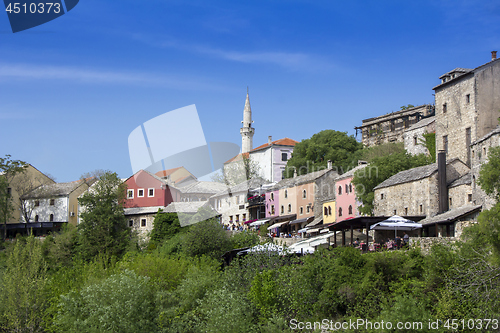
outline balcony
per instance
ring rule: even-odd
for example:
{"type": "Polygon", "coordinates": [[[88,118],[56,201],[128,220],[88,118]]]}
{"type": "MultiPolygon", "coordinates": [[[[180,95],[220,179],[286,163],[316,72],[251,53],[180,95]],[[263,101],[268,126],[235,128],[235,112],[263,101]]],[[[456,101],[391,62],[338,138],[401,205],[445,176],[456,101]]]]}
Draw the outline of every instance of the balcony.
{"type": "Polygon", "coordinates": [[[249,197],[247,201],[248,203],[247,209],[248,208],[249,208],[266,204],[265,203],[265,194],[260,194],[262,195],[257,195],[249,197]]]}

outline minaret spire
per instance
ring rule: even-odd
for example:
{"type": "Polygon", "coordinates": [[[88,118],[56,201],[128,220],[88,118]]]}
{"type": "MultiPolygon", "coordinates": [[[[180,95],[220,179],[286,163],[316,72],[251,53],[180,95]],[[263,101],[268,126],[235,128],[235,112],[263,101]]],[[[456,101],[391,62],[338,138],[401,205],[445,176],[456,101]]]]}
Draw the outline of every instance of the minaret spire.
{"type": "Polygon", "coordinates": [[[252,120],[252,115],[250,103],[249,98],[249,89],[247,85],[247,92],[244,110],[243,115],[242,128],[240,129],[240,133],[242,137],[242,153],[249,152],[253,147],[253,136],[256,130],[252,126],[253,121],[252,120]]]}

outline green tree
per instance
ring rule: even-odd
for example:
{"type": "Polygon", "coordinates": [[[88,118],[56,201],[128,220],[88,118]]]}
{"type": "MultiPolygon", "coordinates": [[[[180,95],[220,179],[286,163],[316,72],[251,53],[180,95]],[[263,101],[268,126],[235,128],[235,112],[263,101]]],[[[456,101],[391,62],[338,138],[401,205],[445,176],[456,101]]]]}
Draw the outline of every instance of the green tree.
{"type": "Polygon", "coordinates": [[[421,144],[426,147],[429,153],[429,156],[433,164],[436,160],[436,142],[435,133],[427,133],[427,132],[423,134],[423,138],[420,143],[421,144]]]}
{"type": "Polygon", "coordinates": [[[410,104],[406,105],[408,106],[401,106],[400,110],[405,110],[415,107],[414,105],[410,104]]]}
{"type": "Polygon", "coordinates": [[[117,333],[156,332],[156,308],[154,302],[154,295],[149,284],[149,278],[140,276],[131,271],[127,270],[123,273],[114,275],[99,283],[87,286],[79,292],[72,292],[62,297],[61,311],[57,319],[57,323],[62,332],[112,332],[117,333]]]}
{"type": "Polygon", "coordinates": [[[11,332],[42,332],[42,324],[43,313],[48,305],[48,301],[45,295],[45,287],[47,283],[47,266],[43,257],[40,241],[31,236],[27,238],[25,242],[22,240],[17,240],[15,245],[13,251],[8,258],[7,265],[1,280],[0,306],[1,312],[3,318],[0,322],[2,326],[2,331],[11,332]]]}
{"type": "Polygon", "coordinates": [[[430,158],[422,154],[416,155],[411,155],[405,152],[403,153],[395,153],[385,156],[374,157],[371,161],[369,166],[356,172],[352,182],[355,186],[356,195],[361,200],[362,206],[358,208],[360,212],[364,214],[373,215],[374,188],[385,180],[399,172],[413,168],[429,164],[430,158]]]}
{"type": "Polygon", "coordinates": [[[346,132],[341,132],[333,130],[324,130],[315,134],[311,138],[303,140],[295,145],[292,157],[288,160],[285,175],[286,178],[292,178],[296,169],[298,175],[306,174],[315,171],[326,169],[328,160],[332,161],[334,167],[341,173],[355,165],[360,156],[360,151],[363,147],[361,143],[357,142],[353,135],[349,136],[346,132]]]}
{"type": "Polygon", "coordinates": [[[480,170],[479,176],[478,183],[485,192],[489,195],[494,197],[497,202],[499,201],[500,197],[500,147],[494,147],[489,149],[488,156],[488,162],[483,165],[480,170]]]}
{"type": "Polygon", "coordinates": [[[6,239],[7,231],[7,221],[12,217],[12,213],[14,209],[14,205],[12,201],[12,190],[11,183],[14,177],[19,173],[23,172],[27,164],[25,162],[17,160],[12,160],[11,155],[7,155],[2,158],[0,156],[0,222],[3,222],[4,226],[4,230],[3,239],[6,239]]]}
{"type": "Polygon", "coordinates": [[[181,228],[178,217],[176,213],[165,213],[160,208],[155,217],[154,221],[153,228],[150,234],[150,239],[152,243],[158,244],[162,242],[171,238],[180,231],[181,228]]]}
{"type": "Polygon", "coordinates": [[[208,219],[210,220],[203,221],[190,226],[185,238],[184,239],[183,249],[185,253],[191,256],[199,256],[206,255],[217,260],[220,260],[222,255],[226,252],[232,249],[232,244],[227,234],[218,222],[213,219],[208,219]]]}
{"type": "Polygon", "coordinates": [[[222,171],[216,173],[211,176],[211,181],[223,183],[230,187],[239,184],[243,182],[260,176],[260,168],[259,164],[250,157],[248,153],[244,153],[237,156],[230,162],[225,164],[222,171]]]}
{"type": "Polygon", "coordinates": [[[118,256],[122,255],[130,244],[131,238],[131,231],[126,224],[126,217],[124,216],[123,203],[125,198],[126,190],[125,184],[121,181],[117,174],[108,171],[102,174],[87,192],[79,198],[79,202],[83,208],[83,211],[80,215],[82,220],[78,227],[79,235],[79,248],[81,256],[86,260],[90,260],[98,254],[114,255],[118,256]]]}

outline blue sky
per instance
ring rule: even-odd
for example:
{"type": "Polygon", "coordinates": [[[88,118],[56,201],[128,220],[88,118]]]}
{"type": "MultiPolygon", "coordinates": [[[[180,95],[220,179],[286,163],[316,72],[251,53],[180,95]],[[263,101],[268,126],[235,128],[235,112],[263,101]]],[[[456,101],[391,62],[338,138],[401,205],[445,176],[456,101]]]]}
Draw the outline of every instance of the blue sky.
{"type": "Polygon", "coordinates": [[[434,103],[432,86],[438,85],[440,75],[457,67],[474,68],[491,60],[490,50],[500,50],[500,3],[496,1],[300,1],[296,0],[264,1],[82,0],[72,11],[53,21],[32,29],[12,34],[6,13],[0,15],[0,156],[7,154],[30,163],[42,171],[51,174],[60,182],[76,180],[84,173],[97,169],[115,170],[122,178],[132,174],[126,139],[133,129],[150,119],[169,111],[192,104],[196,105],[207,141],[241,143],[240,130],[246,91],[248,85],[255,129],[254,147],[266,142],[269,134],[275,139],[287,137],[300,141],[324,129],[333,129],[354,134],[354,128],[364,119],[399,110],[402,105],[434,103]]]}

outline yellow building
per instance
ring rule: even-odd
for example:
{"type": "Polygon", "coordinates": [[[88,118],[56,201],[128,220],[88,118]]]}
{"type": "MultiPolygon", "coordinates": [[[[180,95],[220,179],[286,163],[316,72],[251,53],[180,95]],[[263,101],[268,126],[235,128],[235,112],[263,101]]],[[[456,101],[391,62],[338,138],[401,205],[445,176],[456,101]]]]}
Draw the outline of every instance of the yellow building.
{"type": "Polygon", "coordinates": [[[323,204],[323,224],[327,224],[336,222],[336,216],[335,201],[329,201],[324,203],[323,204]]]}

